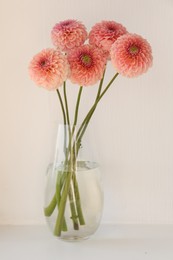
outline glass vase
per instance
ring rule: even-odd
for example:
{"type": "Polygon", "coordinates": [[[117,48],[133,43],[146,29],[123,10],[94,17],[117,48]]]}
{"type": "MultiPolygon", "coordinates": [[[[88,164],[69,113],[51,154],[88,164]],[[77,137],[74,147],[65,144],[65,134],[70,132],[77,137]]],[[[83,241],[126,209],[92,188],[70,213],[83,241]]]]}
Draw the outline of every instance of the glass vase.
{"type": "Polygon", "coordinates": [[[96,231],[99,226],[101,219],[103,207],[103,192],[101,182],[101,174],[99,166],[97,162],[91,158],[93,153],[88,149],[89,142],[83,135],[81,139],[80,130],[76,126],[60,125],[58,129],[57,140],[56,145],[54,162],[49,165],[47,172],[47,178],[45,192],[45,203],[44,212],[46,219],[46,221],[52,233],[56,236],[64,240],[71,241],[76,241],[90,237],[96,231]]]}

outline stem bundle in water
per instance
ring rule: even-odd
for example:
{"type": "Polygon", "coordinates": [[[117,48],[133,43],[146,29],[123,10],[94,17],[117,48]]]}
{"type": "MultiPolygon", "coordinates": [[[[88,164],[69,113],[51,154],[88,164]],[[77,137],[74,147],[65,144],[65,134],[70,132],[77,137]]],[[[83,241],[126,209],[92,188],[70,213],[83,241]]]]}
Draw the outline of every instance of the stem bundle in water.
{"type": "Polygon", "coordinates": [[[65,158],[61,169],[54,169],[57,173],[57,177],[56,188],[55,193],[50,203],[44,210],[45,216],[50,217],[56,208],[58,209],[58,213],[54,230],[54,236],[61,236],[61,232],[64,231],[64,232],[68,230],[67,222],[65,217],[65,213],[67,201],[68,199],[69,201],[71,216],[71,222],[72,220],[74,230],[78,230],[80,227],[80,225],[85,225],[85,217],[83,214],[77,176],[78,167],[77,164],[81,141],[89,123],[94,112],[99,102],[102,98],[118,75],[117,72],[102,92],[102,88],[105,72],[100,83],[95,101],[93,105],[85,117],[75,136],[75,133],[78,116],[79,108],[80,101],[83,87],[80,87],[76,103],[75,114],[73,124],[71,128],[70,124],[70,120],[69,115],[67,98],[66,91],[66,85],[64,81],[64,104],[59,91],[57,91],[61,106],[64,120],[64,152],[65,158]]]}

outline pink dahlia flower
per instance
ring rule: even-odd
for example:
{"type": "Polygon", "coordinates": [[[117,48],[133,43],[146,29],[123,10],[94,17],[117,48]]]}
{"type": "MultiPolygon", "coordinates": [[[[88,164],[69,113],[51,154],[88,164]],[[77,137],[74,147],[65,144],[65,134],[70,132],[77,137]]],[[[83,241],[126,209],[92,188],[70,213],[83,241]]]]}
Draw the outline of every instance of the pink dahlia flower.
{"type": "Polygon", "coordinates": [[[56,24],[53,28],[51,34],[53,44],[61,50],[67,52],[70,50],[83,44],[87,38],[87,32],[85,27],[81,22],[74,20],[66,20],[56,24]]]}
{"type": "Polygon", "coordinates": [[[68,75],[69,68],[68,64],[67,59],[61,52],[53,49],[44,49],[39,53],[35,55],[30,63],[29,67],[29,71],[31,78],[36,84],[45,88],[49,90],[53,90],[58,88],[58,87],[62,85],[63,81],[65,81],[68,75]]]}
{"type": "Polygon", "coordinates": [[[88,45],[84,45],[74,49],[74,50],[68,53],[68,59],[70,66],[71,73],[70,76],[70,80],[74,83],[84,86],[92,85],[102,78],[105,67],[106,61],[106,57],[103,52],[103,51],[93,46],[88,45]]]}
{"type": "Polygon", "coordinates": [[[112,45],[111,52],[111,59],[114,66],[120,74],[121,74],[128,77],[135,77],[140,75],[148,70],[148,68],[152,66],[152,52],[150,44],[144,39],[140,36],[135,34],[127,34],[122,36],[112,45]]]}
{"type": "Polygon", "coordinates": [[[89,34],[89,42],[90,44],[103,49],[104,51],[108,51],[109,52],[112,45],[117,39],[119,37],[127,32],[126,28],[120,24],[113,21],[102,21],[102,22],[95,24],[92,28],[90,33],[89,34]]]}

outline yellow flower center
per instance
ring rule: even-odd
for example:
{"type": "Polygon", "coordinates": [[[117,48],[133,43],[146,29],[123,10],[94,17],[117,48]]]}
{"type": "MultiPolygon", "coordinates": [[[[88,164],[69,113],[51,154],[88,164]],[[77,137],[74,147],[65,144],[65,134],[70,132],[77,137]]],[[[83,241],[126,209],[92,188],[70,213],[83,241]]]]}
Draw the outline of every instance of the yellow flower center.
{"type": "Polygon", "coordinates": [[[48,60],[44,59],[40,61],[40,66],[42,67],[46,67],[47,65],[47,61],[48,60]]]}
{"type": "Polygon", "coordinates": [[[130,46],[129,50],[131,54],[137,54],[139,52],[139,48],[135,45],[131,45],[133,46],[130,46]]]}
{"type": "Polygon", "coordinates": [[[83,64],[88,66],[91,65],[92,61],[91,57],[88,55],[86,54],[82,56],[81,59],[83,64]]]}

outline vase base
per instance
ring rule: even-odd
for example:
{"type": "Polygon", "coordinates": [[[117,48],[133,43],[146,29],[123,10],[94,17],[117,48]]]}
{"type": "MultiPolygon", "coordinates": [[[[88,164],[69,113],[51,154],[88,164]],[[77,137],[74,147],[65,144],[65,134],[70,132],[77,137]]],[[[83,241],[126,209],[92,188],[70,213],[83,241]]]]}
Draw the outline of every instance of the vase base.
{"type": "Polygon", "coordinates": [[[59,237],[60,240],[67,242],[78,242],[89,239],[89,236],[85,237],[75,236],[68,236],[66,237],[59,237]]]}

